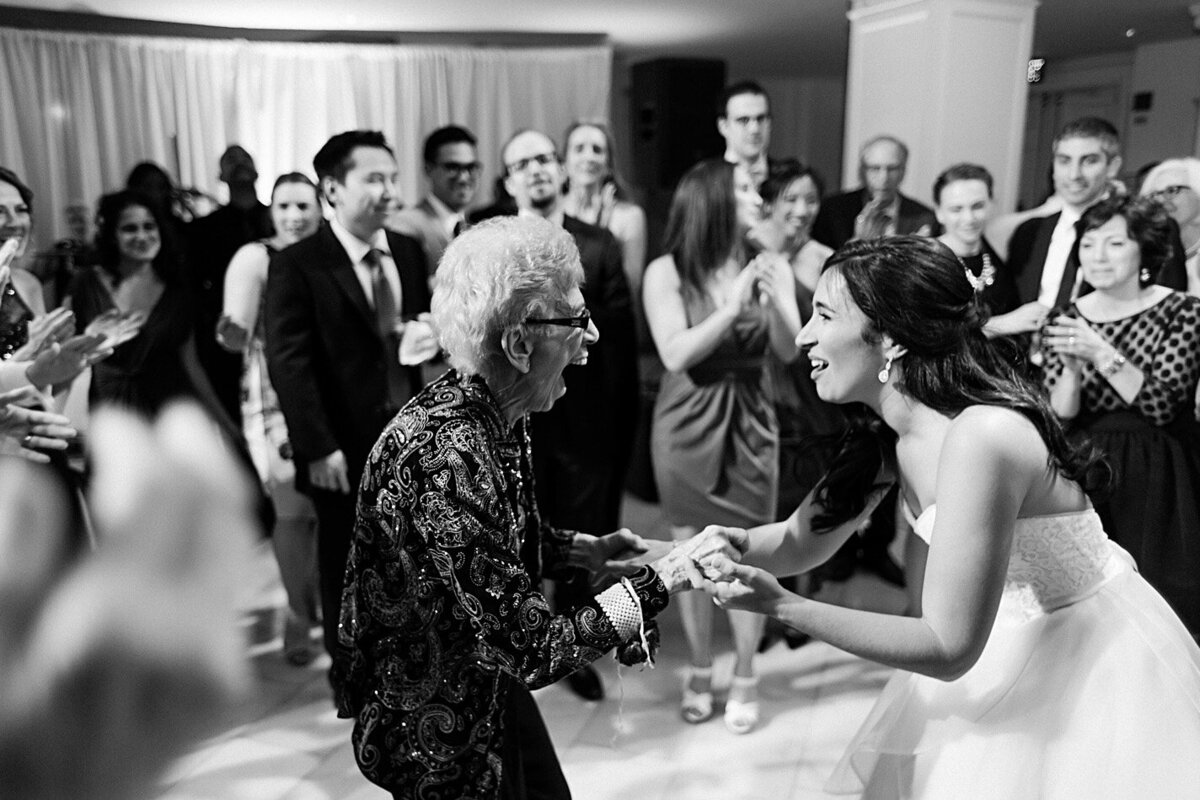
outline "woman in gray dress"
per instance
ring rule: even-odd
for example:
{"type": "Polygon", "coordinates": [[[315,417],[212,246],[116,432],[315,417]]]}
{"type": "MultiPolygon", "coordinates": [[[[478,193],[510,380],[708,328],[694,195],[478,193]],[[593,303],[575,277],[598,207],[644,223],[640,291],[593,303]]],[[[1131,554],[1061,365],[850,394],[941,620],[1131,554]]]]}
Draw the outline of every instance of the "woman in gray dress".
{"type": "MultiPolygon", "coordinates": [[[[663,508],[676,539],[686,539],[717,518],[729,525],[758,524],[774,519],[778,478],[778,426],[766,360],[768,348],[786,362],[798,354],[794,341],[800,326],[793,274],[785,256],[763,253],[746,263],[744,238],[760,221],[762,202],[749,176],[720,160],[700,162],[683,176],[673,198],[666,229],[666,254],[649,264],[644,279],[644,304],[650,331],[665,370],[654,411],[651,438],[652,462],[663,508]]],[[[692,664],[685,681],[681,713],[685,721],[696,724],[712,717],[712,605],[704,598],[682,598],[681,612],[692,664]]],[[[725,711],[726,726],[735,733],[748,733],[757,723],[756,679],[752,662],[763,628],[763,617],[736,611],[729,614],[737,652],[733,681],[725,711]]]]}

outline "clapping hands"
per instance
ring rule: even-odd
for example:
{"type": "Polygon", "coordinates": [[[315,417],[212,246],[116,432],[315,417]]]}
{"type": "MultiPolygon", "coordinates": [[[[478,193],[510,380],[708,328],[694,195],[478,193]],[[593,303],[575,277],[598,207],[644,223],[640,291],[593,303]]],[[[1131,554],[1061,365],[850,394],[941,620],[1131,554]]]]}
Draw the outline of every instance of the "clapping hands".
{"type": "Polygon", "coordinates": [[[18,442],[20,455],[32,461],[44,463],[50,460],[45,451],[52,450],[63,451],[77,434],[66,417],[50,411],[46,406],[46,400],[38,390],[31,386],[26,386],[0,394],[0,435],[18,442]]]}
{"type": "Polygon", "coordinates": [[[68,309],[61,307],[35,317],[28,324],[28,337],[26,343],[13,352],[12,358],[16,361],[32,361],[42,352],[53,344],[61,342],[71,336],[74,331],[74,314],[68,309]]]}
{"type": "Polygon", "coordinates": [[[1082,319],[1063,315],[1056,318],[1043,328],[1041,341],[1043,347],[1061,356],[1068,368],[1078,371],[1087,363],[1097,364],[1101,362],[1106,353],[1111,353],[1114,348],[1082,319]]]}

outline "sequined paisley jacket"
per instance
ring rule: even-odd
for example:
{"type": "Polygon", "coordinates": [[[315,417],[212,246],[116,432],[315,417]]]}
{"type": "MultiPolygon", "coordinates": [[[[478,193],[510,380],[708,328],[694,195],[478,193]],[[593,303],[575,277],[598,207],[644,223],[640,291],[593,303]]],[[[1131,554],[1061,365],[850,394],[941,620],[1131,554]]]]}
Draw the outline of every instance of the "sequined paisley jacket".
{"type": "MultiPolygon", "coordinates": [[[[423,389],[389,424],[371,452],[360,490],[354,538],[348,559],[337,656],[332,673],[340,716],[357,719],[352,741],[359,766],[368,778],[405,798],[494,798],[499,792],[506,688],[516,679],[532,689],[552,683],[619,644],[620,637],[594,599],[554,615],[521,557],[522,543],[541,545],[533,551],[547,575],[565,564],[573,533],[542,525],[534,502],[529,444],[522,421],[511,429],[486,384],[479,377],[460,377],[453,370],[423,389]]],[[[631,578],[647,620],[667,605],[667,590],[650,568],[644,568],[631,578]]]]}

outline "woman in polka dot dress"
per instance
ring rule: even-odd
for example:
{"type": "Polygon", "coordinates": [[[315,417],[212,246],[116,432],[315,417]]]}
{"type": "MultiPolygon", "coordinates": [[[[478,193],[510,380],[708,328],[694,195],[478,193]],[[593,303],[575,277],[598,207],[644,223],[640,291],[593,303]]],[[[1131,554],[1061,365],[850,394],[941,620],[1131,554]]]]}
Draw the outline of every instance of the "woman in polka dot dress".
{"type": "Polygon", "coordinates": [[[1095,205],[1082,216],[1079,259],[1085,281],[1093,288],[1045,328],[1042,342],[1047,354],[1044,377],[1055,411],[1070,423],[1076,435],[1087,435],[1106,452],[1116,472],[1115,488],[1105,497],[1092,498],[1111,538],[1132,554],[1145,578],[1167,598],[1194,636],[1200,634],[1200,444],[1191,403],[1200,373],[1200,299],[1154,284],[1156,273],[1172,252],[1170,222],[1164,207],[1146,198],[1113,198],[1095,205]]]}

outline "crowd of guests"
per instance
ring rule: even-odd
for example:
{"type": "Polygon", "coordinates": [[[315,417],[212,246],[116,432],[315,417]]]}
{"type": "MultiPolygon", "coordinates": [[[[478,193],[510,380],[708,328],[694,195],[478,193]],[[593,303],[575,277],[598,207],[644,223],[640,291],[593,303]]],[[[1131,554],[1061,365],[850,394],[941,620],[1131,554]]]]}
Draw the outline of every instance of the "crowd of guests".
{"type": "MultiPolygon", "coordinates": [[[[1018,456],[989,434],[977,403],[1014,407],[1025,422],[996,421],[1062,474],[1036,478],[1026,461],[991,478],[1005,485],[1029,476],[1001,518],[1078,514],[1094,504],[1102,530],[1125,551],[1194,637],[1200,633],[1200,442],[1196,435],[1200,396],[1200,159],[1170,159],[1145,170],[1139,186],[1123,187],[1117,130],[1095,117],[1068,123],[1053,144],[1051,213],[1012,225],[992,218],[993,177],[982,164],[951,164],[934,181],[931,208],[901,193],[909,147],[888,134],[862,144],[858,187],[826,196],[823,179],[799,159],[771,159],[771,99],[755,82],[727,87],[714,117],[727,149],[679,178],[661,243],[647,241],[647,218],[616,171],[613,136],[602,121],[576,121],[558,142],[545,131],[517,130],[502,147],[498,202],[480,209],[478,144],[470,130],[451,124],[428,134],[422,158],[428,193],[407,207],[395,192],[400,166],[382,133],[358,130],[331,136],[305,172],[280,175],[263,205],[253,157],[234,144],[218,160],[229,203],[201,216],[157,165],[137,164],[126,187],[99,200],[94,244],[75,240],[52,275],[26,272],[34,199],[18,174],[0,167],[0,433],[6,451],[49,464],[93,545],[85,502],[91,455],[79,440],[89,410],[112,404],[152,418],[181,397],[197,403],[256,497],[257,523],[272,540],[287,597],[282,649],[300,667],[315,658],[318,625],[339,712],[356,719],[354,746],[365,775],[400,797],[441,796],[570,796],[529,690],[562,678],[587,701],[605,696],[591,661],[616,645],[630,664],[653,657],[654,618],[677,593],[688,655],[679,713],[691,725],[713,718],[713,605],[703,587],[728,610],[736,659],[723,724],[742,735],[760,723],[754,655],[780,637],[799,647],[812,634],[875,660],[942,678],[970,667],[992,630],[979,615],[940,618],[899,645],[858,617],[791,610],[822,583],[865,569],[909,591],[908,619],[923,624],[949,604],[946,557],[930,546],[933,499],[952,521],[980,521],[934,489],[934,466],[903,449],[923,436],[978,453],[980,469],[1018,456]],[[674,548],[618,530],[639,415],[639,348],[653,350],[662,365],[646,446],[674,548]],[[923,414],[979,417],[980,429],[956,434],[923,414]],[[952,658],[926,637],[949,631],[959,639],[952,658]],[[442,735],[424,732],[430,707],[443,708],[442,735]],[[909,527],[902,566],[892,555],[896,533],[909,527]],[[849,317],[871,336],[845,337],[849,317]],[[893,315],[891,291],[912,307],[893,315]]],[[[975,544],[960,553],[984,587],[1003,584],[1006,570],[975,544]]],[[[1150,605],[1141,586],[1102,559],[1085,566],[1150,605]]],[[[863,780],[899,780],[906,766],[889,762],[863,780]]],[[[961,476],[953,487],[984,503],[961,476]]]]}

